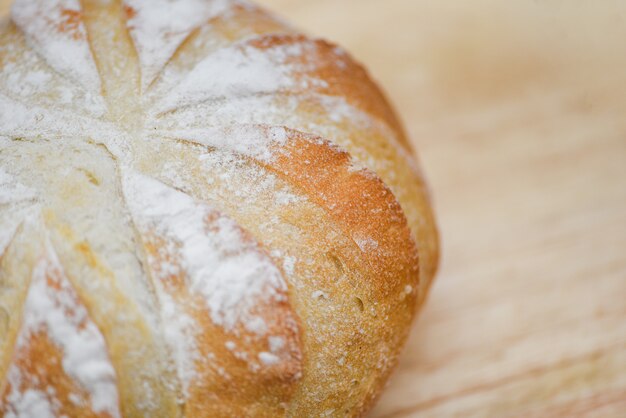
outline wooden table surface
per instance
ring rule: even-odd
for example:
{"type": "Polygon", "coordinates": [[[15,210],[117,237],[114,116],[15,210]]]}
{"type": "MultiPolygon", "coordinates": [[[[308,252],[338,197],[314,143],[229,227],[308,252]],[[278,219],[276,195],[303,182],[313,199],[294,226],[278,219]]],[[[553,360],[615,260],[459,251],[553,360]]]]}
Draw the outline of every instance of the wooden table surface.
{"type": "Polygon", "coordinates": [[[618,0],[588,1],[527,0],[264,0],[260,1],[305,30],[341,43],[366,65],[386,89],[407,126],[429,178],[442,236],[442,265],[432,293],[415,326],[401,363],[371,418],[430,417],[626,417],[626,117],[626,2],[618,0]]]}

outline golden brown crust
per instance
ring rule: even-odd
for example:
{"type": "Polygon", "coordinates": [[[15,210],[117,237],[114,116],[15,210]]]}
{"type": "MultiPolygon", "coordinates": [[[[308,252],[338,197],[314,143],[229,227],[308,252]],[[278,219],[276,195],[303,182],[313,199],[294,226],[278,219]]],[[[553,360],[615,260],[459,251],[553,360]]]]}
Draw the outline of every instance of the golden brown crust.
{"type": "MultiPolygon", "coordinates": [[[[12,387],[12,383],[8,381],[0,396],[0,412],[4,416],[17,413],[11,409],[11,398],[14,392],[23,392],[32,391],[50,394],[59,405],[57,412],[60,416],[94,418],[112,418],[106,411],[94,412],[90,405],[90,394],[83,388],[76,384],[75,380],[67,373],[63,366],[64,356],[63,349],[53,342],[46,329],[42,328],[27,335],[12,360],[13,372],[20,373],[20,381],[18,387],[12,387]]],[[[53,292],[59,290],[62,273],[54,268],[47,268],[43,274],[47,287],[53,292]]],[[[71,303],[78,307],[82,307],[82,303],[77,299],[72,299],[71,303]]],[[[62,280],[68,280],[64,276],[62,280]]]]}
{"type": "MultiPolygon", "coordinates": [[[[372,81],[364,68],[358,64],[342,49],[336,45],[320,39],[311,39],[303,35],[283,34],[270,34],[251,40],[249,44],[262,50],[293,45],[302,46],[306,52],[300,56],[292,58],[306,71],[299,72],[298,77],[306,77],[312,75],[324,82],[313,86],[306,86],[310,93],[312,89],[320,93],[340,97],[378,118],[382,119],[398,132],[402,132],[401,126],[396,116],[381,92],[372,81]]],[[[400,135],[403,146],[410,150],[410,146],[404,135],[400,135]]]]}
{"type": "MultiPolygon", "coordinates": [[[[252,314],[262,319],[267,327],[266,332],[281,341],[282,360],[276,364],[265,365],[258,360],[260,354],[272,352],[268,341],[241,325],[229,332],[213,322],[200,296],[189,288],[187,275],[175,253],[167,250],[178,245],[158,235],[153,231],[140,231],[147,258],[146,265],[152,272],[152,280],[161,280],[165,291],[184,312],[196,321],[195,339],[198,350],[198,358],[194,360],[196,373],[189,385],[184,406],[184,416],[197,417],[238,416],[265,416],[270,417],[283,415],[294,391],[294,384],[302,374],[302,346],[298,321],[286,297],[277,301],[260,301],[252,314]],[[241,340],[246,341],[245,345],[234,348],[227,343],[241,340]],[[162,271],[165,265],[168,271],[162,271]]],[[[216,219],[223,215],[213,211],[205,220],[208,235],[214,226],[216,219]]],[[[247,242],[254,239],[242,231],[247,242]]]]}
{"type": "MultiPolygon", "coordinates": [[[[393,195],[374,173],[354,167],[349,155],[320,138],[287,129],[287,141],[275,150],[276,158],[269,163],[255,160],[269,172],[273,173],[321,211],[318,219],[304,207],[283,213],[284,209],[273,206],[267,215],[257,208],[251,221],[236,207],[231,207],[223,201],[226,210],[241,224],[255,231],[257,226],[247,222],[263,223],[274,215],[285,219],[285,229],[301,228],[312,234],[312,244],[322,249],[318,255],[310,249],[305,250],[318,268],[327,266],[328,270],[315,272],[308,276],[319,278],[312,286],[307,286],[305,273],[296,271],[291,297],[306,329],[304,345],[307,351],[303,376],[289,411],[289,417],[341,407],[353,414],[366,410],[376,398],[388,374],[396,363],[399,349],[406,336],[415,308],[419,282],[417,250],[400,207],[393,195]],[[327,306],[322,308],[311,295],[319,292],[320,287],[326,295],[317,295],[327,306]],[[342,235],[342,239],[334,235],[329,249],[324,242],[333,231],[342,235]],[[328,357],[327,348],[334,347],[334,356],[328,357]],[[354,352],[343,353],[346,347],[354,352]],[[329,372],[336,368],[337,375],[329,372]],[[325,316],[329,311],[333,317],[325,316]],[[340,370],[344,366],[350,370],[340,370]]],[[[221,188],[212,181],[186,190],[202,199],[232,199],[233,195],[207,193],[207,188],[221,188]]],[[[279,225],[273,224],[271,248],[301,257],[293,248],[293,241],[280,242],[279,225]]],[[[204,178],[203,167],[194,165],[202,158],[184,153],[177,156],[196,178],[204,178]]],[[[256,125],[257,132],[267,132],[273,128],[256,125]]],[[[248,202],[250,209],[267,203],[248,202]]],[[[210,173],[219,179],[223,174],[217,171],[210,173]]],[[[306,246],[306,239],[301,234],[298,238],[306,246]]],[[[265,242],[269,237],[257,233],[265,242]]],[[[247,179],[242,172],[242,182],[247,179]]]]}
{"type": "Polygon", "coordinates": [[[0,288],[4,289],[0,296],[0,301],[6,322],[3,327],[3,333],[0,340],[0,377],[0,393],[5,393],[7,383],[4,377],[6,375],[13,357],[14,349],[21,323],[21,312],[20,308],[24,303],[29,286],[36,255],[40,252],[39,241],[35,232],[28,226],[20,225],[0,257],[0,288]]]}
{"type": "MultiPolygon", "coordinates": [[[[59,273],[75,293],[74,305],[83,307],[104,341],[119,396],[119,417],[320,416],[362,416],[371,408],[396,363],[417,308],[422,304],[437,267],[437,233],[424,182],[400,123],[380,90],[361,66],[335,45],[302,36],[259,8],[234,1],[192,27],[153,33],[141,0],[83,0],[79,11],[64,2],[58,25],[51,10],[42,30],[51,30],[50,36],[68,36],[78,66],[83,52],[90,62],[74,70],[40,52],[47,41],[28,31],[30,26],[40,24],[36,15],[4,28],[0,38],[0,105],[33,109],[43,113],[24,125],[5,123],[0,132],[0,192],[11,181],[14,200],[0,207],[0,227],[12,225],[28,212],[31,223],[14,231],[0,261],[0,312],[14,310],[0,348],[1,408],[14,407],[27,390],[55,392],[56,413],[71,416],[117,416],[94,406],[94,389],[64,368],[66,352],[46,332],[32,332],[14,354],[31,272],[46,247],[58,257],[59,273]],[[236,321],[227,325],[199,278],[220,293],[222,284],[206,271],[228,268],[243,276],[234,263],[220,266],[220,257],[259,264],[258,280],[270,286],[247,294],[245,288],[228,288],[231,296],[244,295],[244,301],[229,305],[236,321]],[[35,71],[45,75],[48,86],[14,90],[8,83],[7,67],[17,74],[35,71]],[[11,365],[33,377],[32,386],[16,384],[6,372],[11,365]],[[91,65],[101,83],[99,92],[89,91],[75,77],[89,78],[91,65]],[[206,260],[185,247],[192,241],[205,245],[206,260]],[[56,112],[54,104],[69,97],[67,112],[56,112]],[[182,204],[181,208],[159,207],[160,200],[182,204]],[[148,32],[164,44],[156,52],[148,32]],[[171,339],[185,334],[185,345],[171,339]],[[152,79],[145,76],[159,66],[152,79]]],[[[193,0],[180,0],[181,5],[192,7],[193,0]]]]}
{"type": "Polygon", "coordinates": [[[383,297],[398,290],[400,285],[410,281],[419,284],[417,251],[403,213],[398,203],[391,192],[376,175],[363,169],[359,170],[352,167],[349,155],[345,152],[335,148],[320,138],[310,137],[294,131],[288,131],[289,139],[286,145],[277,152],[278,158],[268,168],[277,172],[298,188],[302,189],[311,200],[325,209],[359,247],[368,261],[373,274],[380,280],[375,286],[383,297]]]}
{"type": "MultiPolygon", "coordinates": [[[[359,248],[368,271],[367,283],[368,297],[382,308],[378,314],[383,316],[389,327],[378,335],[380,342],[387,341],[391,346],[400,347],[406,337],[406,330],[413,316],[419,284],[419,270],[417,249],[401,209],[391,192],[376,175],[365,170],[354,170],[348,154],[336,149],[319,138],[308,138],[300,133],[291,131],[289,143],[278,153],[281,157],[270,167],[296,187],[302,190],[310,199],[329,213],[330,217],[359,248]]],[[[397,352],[386,353],[388,363],[381,369],[376,384],[372,384],[361,401],[363,410],[373,401],[389,372],[395,364],[397,352]]]]}

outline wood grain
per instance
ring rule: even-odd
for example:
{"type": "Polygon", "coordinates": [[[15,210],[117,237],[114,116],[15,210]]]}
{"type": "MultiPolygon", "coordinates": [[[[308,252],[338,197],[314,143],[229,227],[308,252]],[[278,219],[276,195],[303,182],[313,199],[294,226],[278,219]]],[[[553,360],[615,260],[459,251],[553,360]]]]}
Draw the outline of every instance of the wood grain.
{"type": "MultiPolygon", "coordinates": [[[[463,0],[261,0],[301,28],[344,45],[365,64],[387,90],[409,130],[429,177],[443,239],[443,264],[429,300],[416,324],[400,365],[371,418],[430,417],[626,417],[626,118],[626,3],[616,0],[597,2],[463,0]]],[[[3,11],[8,1],[0,0],[3,11]]]]}

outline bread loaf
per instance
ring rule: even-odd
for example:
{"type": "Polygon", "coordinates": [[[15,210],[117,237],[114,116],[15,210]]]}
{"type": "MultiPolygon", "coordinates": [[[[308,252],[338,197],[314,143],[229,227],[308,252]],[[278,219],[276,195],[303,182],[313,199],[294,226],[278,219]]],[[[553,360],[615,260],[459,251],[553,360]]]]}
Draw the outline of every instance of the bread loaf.
{"type": "Polygon", "coordinates": [[[321,40],[308,38],[256,6],[236,0],[14,0],[11,15],[0,26],[0,411],[4,417],[288,417],[361,416],[372,406],[396,362],[416,310],[423,301],[437,265],[437,235],[424,184],[407,139],[390,106],[365,71],[340,48],[321,40]]]}

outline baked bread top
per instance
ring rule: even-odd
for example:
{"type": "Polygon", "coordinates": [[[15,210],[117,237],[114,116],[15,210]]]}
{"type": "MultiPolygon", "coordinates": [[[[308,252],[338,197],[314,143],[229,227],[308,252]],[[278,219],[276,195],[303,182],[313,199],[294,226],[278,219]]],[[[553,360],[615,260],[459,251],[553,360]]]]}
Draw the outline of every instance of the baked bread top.
{"type": "Polygon", "coordinates": [[[358,416],[369,410],[395,363],[417,307],[422,302],[437,266],[437,236],[423,181],[404,132],[379,89],[345,51],[322,40],[308,38],[251,3],[228,0],[15,0],[11,16],[0,27],[0,410],[6,417],[93,417],[358,416]]]}

